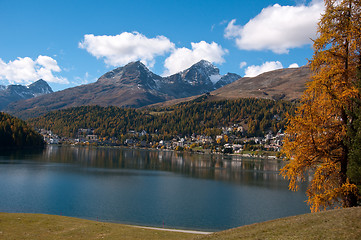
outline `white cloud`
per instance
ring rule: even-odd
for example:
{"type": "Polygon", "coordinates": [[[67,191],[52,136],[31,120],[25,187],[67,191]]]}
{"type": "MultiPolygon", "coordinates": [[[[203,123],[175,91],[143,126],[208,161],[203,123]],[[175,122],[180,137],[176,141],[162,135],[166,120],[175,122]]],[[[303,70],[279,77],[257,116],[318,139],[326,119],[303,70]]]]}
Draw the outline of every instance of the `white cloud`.
{"type": "Polygon", "coordinates": [[[61,70],[57,63],[57,61],[50,57],[46,56],[39,55],[35,61],[27,56],[23,58],[19,57],[15,60],[7,63],[0,58],[0,80],[7,80],[8,84],[28,84],[40,79],[50,82],[66,84],[69,83],[66,78],[54,76],[54,72],[60,72],[61,70]]]}
{"type": "Polygon", "coordinates": [[[152,68],[155,62],[154,58],[157,56],[163,55],[174,48],[174,44],[167,38],[163,36],[158,36],[154,38],[149,38],[137,32],[130,33],[128,32],[124,32],[118,35],[112,36],[105,35],[101,36],[95,36],[92,34],[85,35],[83,41],[79,43],[79,47],[87,50],[87,51],[98,59],[103,58],[106,64],[113,66],[121,66],[133,61],[141,60],[145,64],[152,68]]]}
{"type": "Polygon", "coordinates": [[[74,77],[75,81],[71,83],[77,85],[81,84],[81,85],[90,83],[91,82],[96,81],[97,79],[92,77],[88,72],[86,72],[83,77],[79,77],[79,76],[74,77]]]}
{"type": "Polygon", "coordinates": [[[240,63],[240,67],[241,69],[245,67],[247,64],[247,62],[244,62],[244,61],[240,63]]]}
{"type": "Polygon", "coordinates": [[[234,18],[226,27],[224,36],[230,39],[234,38],[239,49],[244,50],[270,50],[279,54],[288,53],[289,49],[303,46],[312,43],[311,39],[316,37],[317,24],[324,9],[323,1],[319,0],[313,0],[309,5],[287,6],[282,6],[278,4],[265,8],[258,15],[243,26],[237,25],[235,24],[236,20],[234,18]]]}
{"type": "Polygon", "coordinates": [[[269,61],[271,62],[266,62],[259,66],[254,65],[247,67],[247,69],[245,71],[245,77],[254,77],[262,73],[278,69],[282,69],[283,67],[282,63],[278,61],[269,61]]]}
{"type": "Polygon", "coordinates": [[[186,69],[193,65],[201,60],[206,60],[213,63],[217,63],[221,64],[225,61],[223,57],[229,51],[223,48],[215,42],[209,43],[202,41],[198,43],[191,43],[192,49],[189,49],[184,47],[175,49],[169,57],[165,61],[164,65],[166,69],[163,75],[170,75],[186,69]]]}
{"type": "Polygon", "coordinates": [[[300,66],[296,63],[292,63],[294,64],[290,64],[288,68],[297,68],[300,66]]]}

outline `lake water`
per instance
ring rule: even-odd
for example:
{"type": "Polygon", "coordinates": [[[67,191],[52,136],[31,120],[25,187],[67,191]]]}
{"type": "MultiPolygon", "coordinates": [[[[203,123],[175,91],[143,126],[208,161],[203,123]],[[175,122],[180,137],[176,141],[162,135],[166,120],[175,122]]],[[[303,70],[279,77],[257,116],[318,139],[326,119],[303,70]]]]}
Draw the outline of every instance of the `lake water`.
{"type": "Polygon", "coordinates": [[[288,182],[277,174],[283,163],[275,160],[248,159],[232,156],[208,155],[133,149],[70,147],[49,146],[44,151],[0,152],[0,212],[44,213],[131,224],[175,228],[217,231],[253,223],[310,212],[305,202],[306,198],[304,184],[299,192],[288,191],[288,182]]]}

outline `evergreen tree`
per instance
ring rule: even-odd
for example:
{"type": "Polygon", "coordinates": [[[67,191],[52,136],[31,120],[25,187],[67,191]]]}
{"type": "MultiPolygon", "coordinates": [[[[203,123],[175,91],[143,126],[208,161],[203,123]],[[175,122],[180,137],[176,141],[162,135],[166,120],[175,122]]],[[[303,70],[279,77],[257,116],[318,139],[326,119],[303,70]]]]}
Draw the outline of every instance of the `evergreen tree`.
{"type": "Polygon", "coordinates": [[[42,136],[29,127],[25,122],[17,118],[13,117],[6,113],[0,112],[0,148],[12,148],[35,147],[43,147],[45,143],[44,142],[42,136]]]}

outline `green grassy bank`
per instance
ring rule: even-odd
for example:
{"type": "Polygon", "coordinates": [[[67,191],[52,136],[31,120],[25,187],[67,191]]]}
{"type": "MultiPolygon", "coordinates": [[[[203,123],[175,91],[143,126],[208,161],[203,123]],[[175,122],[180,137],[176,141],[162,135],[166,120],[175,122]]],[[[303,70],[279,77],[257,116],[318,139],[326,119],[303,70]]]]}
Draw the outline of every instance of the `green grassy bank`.
{"type": "Polygon", "coordinates": [[[258,223],[224,231],[215,233],[210,235],[197,238],[195,239],[212,239],[216,240],[229,239],[240,239],[244,240],[251,239],[265,239],[269,240],[274,239],[280,240],[285,239],[293,239],[297,240],[302,239],[306,240],[313,239],[333,239],[337,240],[346,239],[361,239],[361,207],[353,208],[333,210],[296,216],[279,219],[261,223],[258,223]]]}
{"type": "Polygon", "coordinates": [[[333,210],[324,212],[308,214],[274,220],[262,223],[254,224],[207,235],[202,235],[186,233],[162,231],[150,229],[137,228],[120,224],[99,222],[81,219],[59,216],[36,214],[0,213],[0,239],[18,240],[23,239],[113,239],[224,239],[361,239],[361,207],[355,208],[333,210]]]}
{"type": "Polygon", "coordinates": [[[0,213],[0,239],[13,240],[51,240],[65,240],[72,239],[76,240],[107,239],[111,240],[116,239],[132,240],[135,239],[188,239],[198,235],[186,233],[172,232],[138,228],[121,224],[100,222],[68,217],[51,215],[37,214],[7,213],[0,213]]]}

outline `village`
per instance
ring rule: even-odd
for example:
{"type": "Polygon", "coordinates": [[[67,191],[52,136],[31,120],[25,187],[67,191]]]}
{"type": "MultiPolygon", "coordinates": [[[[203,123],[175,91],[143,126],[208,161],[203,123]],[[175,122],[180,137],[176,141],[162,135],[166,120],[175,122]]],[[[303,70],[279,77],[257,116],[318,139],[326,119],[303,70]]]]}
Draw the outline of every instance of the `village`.
{"type": "Polygon", "coordinates": [[[154,139],[155,134],[148,133],[144,130],[140,131],[130,130],[124,135],[123,139],[100,137],[94,133],[94,129],[90,128],[89,129],[79,128],[76,138],[69,138],[56,135],[51,130],[39,129],[39,133],[44,137],[44,141],[48,144],[61,144],[68,145],[91,146],[123,146],[135,148],[149,148],[166,150],[185,151],[204,153],[240,154],[247,156],[264,156],[271,157],[280,156],[279,152],[282,146],[282,142],[285,134],[280,130],[276,133],[269,132],[262,137],[248,137],[242,136],[245,131],[243,127],[236,125],[228,127],[221,127],[223,133],[214,137],[202,135],[193,134],[189,136],[176,136],[171,139],[167,140],[162,139],[158,141],[147,141],[147,139],[154,139]]]}

